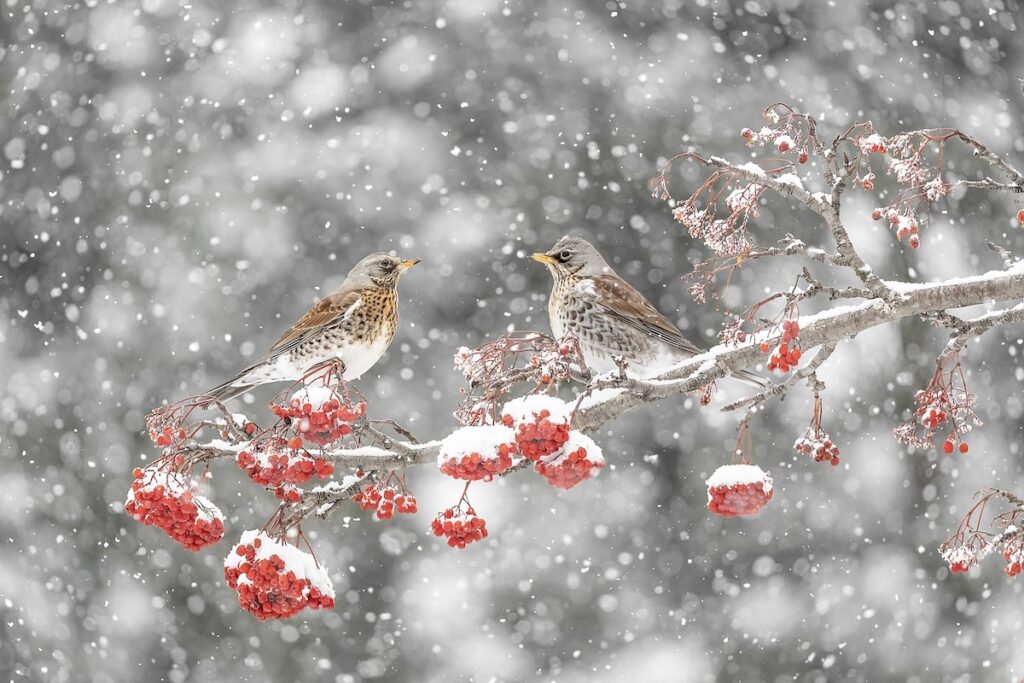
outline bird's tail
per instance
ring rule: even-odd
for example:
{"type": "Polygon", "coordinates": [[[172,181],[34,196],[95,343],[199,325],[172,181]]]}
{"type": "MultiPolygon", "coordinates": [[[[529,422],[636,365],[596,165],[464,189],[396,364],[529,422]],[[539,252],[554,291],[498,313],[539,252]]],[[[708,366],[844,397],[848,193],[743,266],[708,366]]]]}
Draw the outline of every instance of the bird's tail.
{"type": "Polygon", "coordinates": [[[762,378],[748,370],[740,370],[730,375],[730,376],[747,384],[763,389],[767,387],[771,382],[762,378]]]}
{"type": "Polygon", "coordinates": [[[247,383],[243,380],[244,375],[239,375],[224,383],[208,390],[203,395],[203,399],[209,399],[206,403],[202,404],[202,408],[208,408],[216,401],[223,403],[231,399],[246,393],[256,387],[259,383],[247,383]]]}

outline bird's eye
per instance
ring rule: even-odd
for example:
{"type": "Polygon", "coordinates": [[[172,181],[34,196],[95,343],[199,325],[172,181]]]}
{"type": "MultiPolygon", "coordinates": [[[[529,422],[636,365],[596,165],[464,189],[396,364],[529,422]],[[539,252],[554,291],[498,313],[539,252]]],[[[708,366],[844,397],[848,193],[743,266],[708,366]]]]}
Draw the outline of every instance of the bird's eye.
{"type": "Polygon", "coordinates": [[[381,265],[382,269],[386,272],[393,271],[396,267],[396,263],[389,261],[384,261],[381,265]]]}
{"type": "Polygon", "coordinates": [[[564,262],[570,259],[572,255],[569,250],[562,250],[559,255],[559,259],[564,262]]]}

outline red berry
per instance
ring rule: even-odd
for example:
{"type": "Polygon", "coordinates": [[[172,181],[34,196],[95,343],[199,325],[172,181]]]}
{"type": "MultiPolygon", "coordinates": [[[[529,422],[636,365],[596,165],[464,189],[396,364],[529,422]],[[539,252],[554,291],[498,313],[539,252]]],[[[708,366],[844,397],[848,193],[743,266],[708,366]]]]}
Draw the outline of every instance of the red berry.
{"type": "Polygon", "coordinates": [[[798,156],[798,163],[803,164],[805,164],[808,160],[808,155],[806,151],[801,151],[798,156]]]}
{"type": "Polygon", "coordinates": [[[1016,216],[1018,221],[1021,225],[1024,225],[1024,208],[1023,208],[1019,210],[1018,211],[1016,216]]]}
{"type": "Polygon", "coordinates": [[[883,215],[881,210],[877,208],[873,210],[871,215],[872,219],[877,221],[881,219],[883,215]]]}
{"type": "Polygon", "coordinates": [[[959,445],[959,452],[962,454],[966,454],[969,450],[968,444],[965,442],[961,442],[959,445]]]}
{"type": "Polygon", "coordinates": [[[952,454],[954,450],[954,444],[951,440],[946,440],[943,445],[943,449],[946,454],[952,454]]]}

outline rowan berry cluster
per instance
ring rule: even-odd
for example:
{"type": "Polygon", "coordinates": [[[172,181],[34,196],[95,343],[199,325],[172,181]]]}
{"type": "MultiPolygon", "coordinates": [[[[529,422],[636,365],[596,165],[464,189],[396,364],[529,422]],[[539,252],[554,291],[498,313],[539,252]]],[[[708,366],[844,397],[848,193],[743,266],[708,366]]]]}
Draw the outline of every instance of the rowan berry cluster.
{"type": "Polygon", "coordinates": [[[447,544],[451,547],[462,549],[471,543],[481,540],[488,535],[485,520],[477,515],[471,506],[463,510],[461,505],[446,510],[438,514],[431,524],[431,529],[435,536],[447,538],[447,544]]]}
{"type": "Polygon", "coordinates": [[[978,555],[976,551],[970,547],[963,545],[945,548],[941,553],[943,558],[949,566],[951,572],[956,573],[966,573],[973,566],[977,563],[978,555]]]}
{"type": "Polygon", "coordinates": [[[218,542],[224,535],[223,515],[211,501],[195,493],[194,485],[179,474],[152,468],[134,470],[134,478],[125,505],[125,511],[142,524],[156,526],[185,548],[195,551],[218,542]]]}
{"type": "Polygon", "coordinates": [[[390,519],[397,513],[411,514],[417,512],[417,498],[403,486],[392,483],[376,482],[353,496],[352,500],[358,504],[362,510],[367,511],[373,510],[377,519],[384,520],[390,519]]]}
{"type": "Polygon", "coordinates": [[[480,480],[489,481],[508,470],[513,464],[512,457],[516,450],[516,443],[512,429],[501,425],[463,426],[441,442],[437,462],[438,466],[442,473],[457,479],[472,481],[480,480]]]}
{"type": "Polygon", "coordinates": [[[305,608],[332,608],[334,604],[334,589],[326,571],[311,555],[261,532],[248,531],[224,561],[224,574],[228,585],[238,593],[239,605],[260,620],[288,618],[305,608]]]}
{"type": "Polygon", "coordinates": [[[281,402],[272,404],[271,409],[276,416],[286,421],[298,439],[321,446],[329,445],[351,433],[355,422],[364,416],[366,406],[365,402],[352,402],[330,386],[306,386],[297,392],[285,403],[281,402]]]}
{"type": "Polygon", "coordinates": [[[880,220],[884,217],[894,230],[898,241],[908,237],[908,245],[912,248],[916,249],[920,246],[919,223],[914,213],[901,212],[898,208],[890,207],[874,209],[871,215],[874,220],[880,220]]]}
{"type": "Polygon", "coordinates": [[[294,501],[299,494],[292,486],[303,484],[315,475],[322,480],[334,474],[334,467],[330,460],[313,456],[308,452],[279,437],[272,437],[261,442],[250,443],[247,449],[239,451],[236,461],[255,483],[273,490],[279,499],[294,501]]]}
{"type": "Polygon", "coordinates": [[[1021,573],[1024,568],[1024,543],[1018,540],[1016,543],[1007,543],[1004,548],[1003,557],[1006,563],[1004,570],[1009,577],[1014,577],[1021,573]]]}
{"type": "Polygon", "coordinates": [[[799,323],[797,319],[784,319],[781,323],[780,343],[773,348],[769,342],[762,342],[760,348],[763,353],[772,352],[766,365],[769,371],[789,372],[799,362],[801,355],[799,336],[799,323]]]}
{"type": "Polygon", "coordinates": [[[715,514],[727,517],[751,515],[758,513],[773,496],[773,486],[772,477],[755,465],[740,464],[720,466],[706,481],[708,496],[707,508],[715,514]]]}
{"type": "Polygon", "coordinates": [[[553,454],[561,449],[569,437],[571,409],[569,405],[557,398],[543,395],[535,395],[515,399],[506,403],[502,409],[501,424],[514,429],[515,443],[519,453],[534,462],[543,457],[553,454]]]}
{"type": "Polygon", "coordinates": [[[831,439],[827,434],[819,436],[810,431],[802,437],[796,440],[794,444],[794,449],[797,453],[809,456],[816,462],[828,462],[835,466],[839,464],[840,449],[831,439]]]}
{"type": "Polygon", "coordinates": [[[953,454],[956,450],[965,455],[970,449],[963,440],[964,436],[982,423],[974,411],[977,397],[967,390],[966,381],[958,358],[954,358],[948,370],[945,362],[940,362],[929,385],[915,394],[916,407],[912,416],[894,430],[894,436],[900,442],[908,446],[927,448],[934,442],[935,432],[941,428],[950,428],[941,446],[946,454],[953,454]]]}
{"type": "Polygon", "coordinates": [[[535,471],[546,479],[551,486],[565,490],[571,489],[581,482],[596,475],[606,465],[600,448],[587,436],[579,432],[572,432],[564,446],[558,451],[539,458],[535,464],[535,471]]]}

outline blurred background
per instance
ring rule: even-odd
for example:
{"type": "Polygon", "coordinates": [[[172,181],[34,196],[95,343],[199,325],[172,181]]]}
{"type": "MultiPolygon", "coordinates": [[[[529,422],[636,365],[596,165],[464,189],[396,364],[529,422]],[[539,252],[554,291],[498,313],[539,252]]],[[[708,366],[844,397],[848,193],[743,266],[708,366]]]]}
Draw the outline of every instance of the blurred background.
{"type": "MultiPolygon", "coordinates": [[[[388,356],[358,383],[375,415],[396,418],[425,440],[449,433],[461,378],[451,367],[452,352],[510,329],[546,329],[546,270],[522,257],[572,230],[596,242],[615,266],[697,341],[712,344],[726,308],[743,306],[794,280],[799,261],[756,263],[734,275],[721,300],[697,306],[681,277],[706,254],[649,194],[645,183],[667,157],[689,148],[749,160],[739,129],[760,126],[762,108],[781,99],[817,116],[829,140],[854,120],[872,119],[883,133],[924,126],[961,126],[1020,167],[1023,162],[1021,3],[1016,0],[822,3],[803,0],[581,2],[141,0],[77,3],[11,1],[0,9],[0,676],[5,681],[811,681],[998,681],[1024,678],[1022,583],[1006,579],[997,558],[954,578],[935,552],[982,485],[1023,490],[1021,329],[997,329],[969,347],[965,363],[985,421],[965,457],[905,452],[890,435],[928,379],[945,337],[919,320],[875,330],[843,346],[826,367],[825,424],[842,448],[841,467],[819,466],[791,450],[810,418],[810,398],[802,388],[753,422],[754,460],[775,475],[777,495],[756,518],[722,520],[706,513],[703,478],[730,457],[737,418],[716,408],[740,389],[727,383],[709,409],[681,399],[634,411],[595,434],[612,466],[595,480],[563,493],[526,474],[476,488],[472,498],[492,537],[463,551],[451,551],[426,531],[431,515],[454,502],[459,486],[424,468],[412,475],[421,513],[381,524],[350,508],[307,527],[338,589],[338,608],[263,624],[241,611],[222,577],[221,560],[243,529],[262,527],[275,502],[229,462],[215,466],[212,496],[229,517],[226,539],[196,555],[122,513],[132,469],[157,454],[142,432],[148,410],[220,382],[258,354],[366,253],[382,249],[425,260],[401,282],[402,326],[388,356]]],[[[851,191],[844,208],[855,242],[884,277],[930,280],[999,268],[985,238],[1024,252],[1015,196],[956,195],[936,206],[919,251],[906,250],[867,216],[878,198],[851,191]]],[[[785,200],[770,198],[753,230],[757,243],[771,244],[788,232],[829,249],[814,218],[785,200]]],[[[679,168],[673,190],[684,197],[701,182],[698,169],[679,168]]],[[[247,412],[259,416],[271,390],[256,394],[247,412]]]]}

